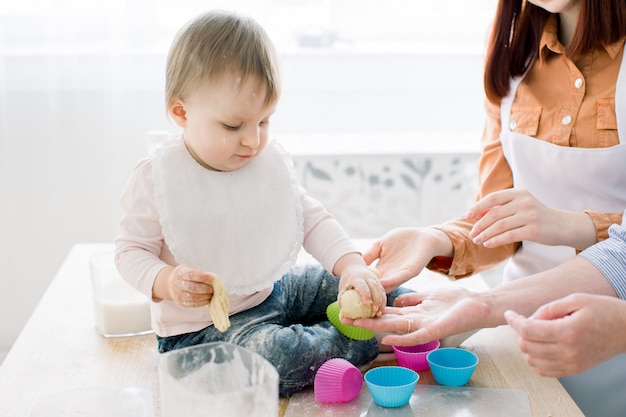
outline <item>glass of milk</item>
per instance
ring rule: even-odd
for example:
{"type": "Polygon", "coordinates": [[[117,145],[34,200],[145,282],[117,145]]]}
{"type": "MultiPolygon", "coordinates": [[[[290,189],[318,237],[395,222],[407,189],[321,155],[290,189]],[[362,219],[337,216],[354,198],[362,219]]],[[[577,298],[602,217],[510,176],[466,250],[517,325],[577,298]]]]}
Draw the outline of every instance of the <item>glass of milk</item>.
{"type": "Polygon", "coordinates": [[[148,297],[132,287],[120,276],[114,263],[114,251],[109,251],[93,255],[89,260],[93,294],[94,315],[96,327],[103,336],[108,337],[133,336],[152,332],[150,318],[150,309],[148,297]]]}

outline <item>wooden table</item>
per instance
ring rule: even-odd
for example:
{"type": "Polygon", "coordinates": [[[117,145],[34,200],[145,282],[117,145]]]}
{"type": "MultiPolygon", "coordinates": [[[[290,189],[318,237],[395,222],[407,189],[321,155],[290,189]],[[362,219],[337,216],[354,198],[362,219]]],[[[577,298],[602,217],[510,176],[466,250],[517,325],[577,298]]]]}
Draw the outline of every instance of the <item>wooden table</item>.
{"type": "MultiPolygon", "coordinates": [[[[99,335],[94,326],[88,260],[91,255],[111,248],[111,244],[77,244],[73,248],[0,368],[0,416],[27,417],[35,405],[43,398],[62,391],[92,386],[125,388],[131,386],[142,387],[153,393],[156,417],[160,415],[157,367],[158,356],[154,334],[125,338],[105,338],[99,335]]],[[[478,354],[481,361],[468,385],[476,387],[520,389],[528,393],[533,417],[572,417],[584,416],[556,379],[539,377],[530,370],[516,346],[509,326],[502,326],[497,328],[480,330],[462,345],[478,354]]],[[[420,286],[458,285],[437,274],[425,273],[416,280],[420,286]]],[[[479,277],[462,280],[461,285],[478,288],[482,285],[479,277]]],[[[420,383],[433,383],[431,372],[420,373],[420,383]]],[[[281,399],[281,417],[285,412],[289,400],[281,399]]]]}

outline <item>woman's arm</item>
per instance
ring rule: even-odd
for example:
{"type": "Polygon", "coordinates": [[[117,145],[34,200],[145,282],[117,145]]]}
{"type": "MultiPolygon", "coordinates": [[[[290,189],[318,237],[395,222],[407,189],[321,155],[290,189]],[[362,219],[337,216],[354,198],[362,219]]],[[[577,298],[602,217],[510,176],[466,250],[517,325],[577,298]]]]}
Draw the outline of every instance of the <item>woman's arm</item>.
{"type": "Polygon", "coordinates": [[[485,292],[471,292],[461,288],[445,288],[429,291],[403,295],[397,298],[394,307],[386,308],[380,319],[361,319],[344,322],[378,331],[394,333],[385,337],[381,342],[390,345],[409,345],[420,344],[477,329],[506,324],[504,313],[509,309],[525,315],[531,315],[542,305],[575,292],[581,292],[615,297],[616,293],[609,281],[588,261],[582,257],[578,256],[562,264],[547,271],[501,285],[485,292]],[[407,334],[408,329],[412,330],[407,334]]]}

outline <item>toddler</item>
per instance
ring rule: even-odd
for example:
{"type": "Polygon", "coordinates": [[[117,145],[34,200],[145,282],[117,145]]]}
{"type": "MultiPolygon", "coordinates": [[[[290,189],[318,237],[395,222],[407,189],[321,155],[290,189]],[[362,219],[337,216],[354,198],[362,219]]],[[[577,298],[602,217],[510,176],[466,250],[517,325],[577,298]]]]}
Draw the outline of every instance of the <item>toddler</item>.
{"type": "Polygon", "coordinates": [[[380,353],[377,340],[355,341],[340,334],[326,319],[325,308],[347,290],[353,287],[377,314],[404,289],[399,289],[387,296],[375,273],[368,268],[357,249],[334,218],[297,183],[291,159],[277,142],[268,140],[269,123],[280,96],[281,85],[277,55],[266,33],[253,19],[225,12],[209,12],[194,19],[179,32],[170,49],[166,72],[166,105],[169,116],[182,130],[182,137],[162,146],[135,167],[121,197],[122,215],[116,239],[116,263],[123,278],[151,298],[152,323],[161,353],[206,342],[230,342],[259,353],[275,366],[280,376],[279,394],[286,396],[312,384],[317,368],[329,358],[342,357],[359,367],[370,362],[380,353]],[[230,327],[222,331],[216,328],[209,307],[216,277],[221,279],[228,293],[230,327]],[[294,265],[301,246],[318,260],[319,265],[294,265]]]}

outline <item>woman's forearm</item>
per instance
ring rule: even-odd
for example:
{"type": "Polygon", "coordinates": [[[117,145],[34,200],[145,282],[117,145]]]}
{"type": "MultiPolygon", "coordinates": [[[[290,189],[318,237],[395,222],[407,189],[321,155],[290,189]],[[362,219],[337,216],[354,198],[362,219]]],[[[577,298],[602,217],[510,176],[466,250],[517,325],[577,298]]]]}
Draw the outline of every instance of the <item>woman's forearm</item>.
{"type": "Polygon", "coordinates": [[[616,292],[608,281],[596,267],[584,258],[577,256],[549,270],[504,284],[484,293],[485,298],[491,307],[493,322],[499,324],[505,324],[504,314],[505,310],[512,310],[527,316],[535,312],[540,306],[573,293],[578,292],[616,297],[616,292]]]}

